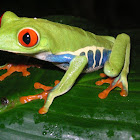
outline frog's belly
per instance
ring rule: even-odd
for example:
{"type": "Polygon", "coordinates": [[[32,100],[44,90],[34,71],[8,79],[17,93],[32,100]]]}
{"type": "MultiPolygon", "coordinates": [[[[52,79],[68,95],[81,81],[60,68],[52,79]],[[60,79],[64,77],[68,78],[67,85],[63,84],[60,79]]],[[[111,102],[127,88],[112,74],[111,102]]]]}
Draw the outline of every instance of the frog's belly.
{"type": "MultiPolygon", "coordinates": [[[[94,68],[90,67],[91,68],[84,67],[86,68],[82,71],[85,73],[89,73],[94,71],[98,71],[97,70],[102,68],[104,66],[99,66],[94,68]]],[[[67,63],[63,64],[65,63],[61,64],[57,63],[53,63],[53,64],[61,69],[66,70],[67,71],[69,67],[69,64],[67,63]]]]}
{"type": "MultiPolygon", "coordinates": [[[[111,51],[112,50],[108,50],[102,47],[88,47],[88,49],[84,50],[85,49],[77,50],[79,51],[73,53],[73,55],[75,55],[86,56],[88,60],[88,64],[87,65],[83,71],[84,72],[88,73],[91,72],[96,71],[104,66],[105,63],[109,58],[111,51]]],[[[69,67],[69,63],[54,63],[56,66],[64,70],[67,70],[69,67]]]]}

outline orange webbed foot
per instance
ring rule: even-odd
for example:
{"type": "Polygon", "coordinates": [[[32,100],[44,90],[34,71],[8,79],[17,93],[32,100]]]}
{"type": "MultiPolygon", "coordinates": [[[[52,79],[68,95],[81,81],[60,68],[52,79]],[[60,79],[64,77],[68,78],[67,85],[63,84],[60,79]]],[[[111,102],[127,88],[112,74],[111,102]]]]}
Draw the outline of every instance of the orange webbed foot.
{"type": "MultiPolygon", "coordinates": [[[[35,89],[43,89],[44,91],[42,93],[35,95],[24,96],[20,98],[20,102],[23,104],[27,103],[33,100],[41,99],[45,99],[44,100],[46,104],[47,97],[51,89],[52,89],[61,81],[57,80],[53,83],[55,83],[54,87],[48,86],[46,86],[40,83],[36,82],[34,85],[35,89]]],[[[43,107],[39,110],[39,114],[45,114],[46,112],[44,107],[43,107]]]]}
{"type": "MultiPolygon", "coordinates": [[[[103,91],[104,92],[99,93],[98,97],[101,99],[105,99],[107,97],[111,90],[112,90],[117,87],[121,88],[121,90],[120,95],[124,97],[126,97],[128,94],[125,88],[124,87],[124,86],[121,80],[121,76],[119,76],[115,78],[110,78],[110,77],[106,79],[102,79],[102,80],[96,82],[96,85],[101,85],[105,83],[109,83],[110,85],[108,88],[103,91]]],[[[103,74],[100,74],[101,77],[105,77],[107,75],[103,74]]]]}
{"type": "Polygon", "coordinates": [[[22,72],[23,76],[27,76],[30,75],[30,72],[27,71],[27,68],[33,67],[30,65],[21,65],[23,64],[17,65],[12,64],[9,64],[5,65],[6,66],[0,68],[0,70],[5,70],[6,68],[7,72],[6,73],[0,76],[0,81],[2,81],[7,77],[11,75],[12,73],[17,72],[22,72]]]}

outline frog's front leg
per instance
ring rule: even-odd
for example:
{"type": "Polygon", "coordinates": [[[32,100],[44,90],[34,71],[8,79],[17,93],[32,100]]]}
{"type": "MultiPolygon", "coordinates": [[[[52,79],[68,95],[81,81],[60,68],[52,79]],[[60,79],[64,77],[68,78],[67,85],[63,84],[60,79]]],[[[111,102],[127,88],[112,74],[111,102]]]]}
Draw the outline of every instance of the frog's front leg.
{"type": "Polygon", "coordinates": [[[41,108],[39,112],[42,114],[48,113],[47,112],[55,97],[65,94],[72,86],[77,78],[83,70],[87,63],[87,58],[84,56],[75,56],[77,57],[73,58],[71,62],[70,61],[70,65],[69,68],[64,76],[58,85],[53,89],[52,90],[49,94],[46,101],[45,105],[41,108]]]}
{"type": "Polygon", "coordinates": [[[99,98],[103,99],[106,98],[110,91],[116,87],[120,87],[122,90],[120,94],[122,95],[120,96],[127,96],[128,94],[128,88],[127,75],[129,71],[129,67],[130,51],[130,37],[128,35],[124,34],[119,34],[121,35],[118,35],[114,43],[111,54],[109,59],[105,64],[104,69],[104,73],[111,78],[105,80],[97,81],[96,84],[98,85],[102,85],[104,83],[108,83],[111,85],[108,88],[99,94],[99,98]]]}

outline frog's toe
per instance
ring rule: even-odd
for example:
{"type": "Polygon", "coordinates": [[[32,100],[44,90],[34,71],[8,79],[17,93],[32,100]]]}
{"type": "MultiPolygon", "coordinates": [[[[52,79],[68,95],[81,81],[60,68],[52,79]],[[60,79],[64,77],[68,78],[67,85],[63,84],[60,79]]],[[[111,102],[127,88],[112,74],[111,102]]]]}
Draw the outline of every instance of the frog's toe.
{"type": "Polygon", "coordinates": [[[0,76],[0,81],[2,81],[6,78],[3,76],[4,75],[0,76]]]}
{"type": "Polygon", "coordinates": [[[118,86],[122,89],[120,93],[121,96],[126,97],[128,94],[128,85],[127,78],[123,76],[121,76],[120,81],[120,86],[118,86]]]}
{"type": "Polygon", "coordinates": [[[43,106],[39,111],[39,114],[45,114],[49,111],[48,110],[47,108],[43,106]]]}
{"type": "Polygon", "coordinates": [[[42,99],[46,100],[48,95],[49,91],[45,91],[39,94],[35,95],[24,96],[20,98],[20,102],[23,104],[30,102],[33,100],[42,99]]]}
{"type": "Polygon", "coordinates": [[[27,77],[28,76],[30,75],[30,71],[29,73],[26,69],[25,71],[22,71],[23,76],[27,77]]]}
{"type": "Polygon", "coordinates": [[[127,91],[123,89],[120,93],[120,95],[124,97],[128,96],[128,91],[127,91]]]}
{"type": "Polygon", "coordinates": [[[105,90],[104,91],[98,94],[98,96],[100,99],[104,99],[108,96],[109,92],[105,90]]]}

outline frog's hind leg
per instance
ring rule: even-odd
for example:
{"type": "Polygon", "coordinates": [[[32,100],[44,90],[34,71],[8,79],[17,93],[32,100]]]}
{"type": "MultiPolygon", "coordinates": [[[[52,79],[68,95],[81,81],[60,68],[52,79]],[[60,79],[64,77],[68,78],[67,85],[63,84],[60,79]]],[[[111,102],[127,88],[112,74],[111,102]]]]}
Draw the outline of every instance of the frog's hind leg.
{"type": "Polygon", "coordinates": [[[104,70],[105,74],[110,77],[109,78],[105,80],[97,81],[96,84],[98,85],[102,85],[104,83],[108,83],[111,85],[108,88],[99,94],[99,98],[103,99],[106,98],[110,91],[116,87],[120,87],[122,89],[120,95],[125,97],[126,96],[128,95],[128,88],[127,75],[129,71],[129,67],[130,51],[130,39],[128,35],[124,34],[119,34],[121,35],[118,35],[114,43],[111,54],[109,60],[105,63],[104,70]]]}

